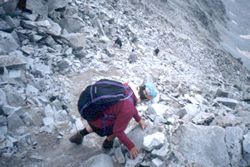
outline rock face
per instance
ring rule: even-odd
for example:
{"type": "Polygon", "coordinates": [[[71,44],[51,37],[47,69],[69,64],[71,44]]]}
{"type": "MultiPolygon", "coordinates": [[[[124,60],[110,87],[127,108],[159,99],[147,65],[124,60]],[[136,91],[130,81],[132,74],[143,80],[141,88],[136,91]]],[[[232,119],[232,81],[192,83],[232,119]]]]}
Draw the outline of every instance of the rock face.
{"type": "MultiPolygon", "coordinates": [[[[221,0],[186,1],[174,0],[169,1],[133,0],[90,0],[86,1],[74,0],[28,0],[24,1],[10,0],[0,0],[0,155],[1,159],[0,166],[146,166],[162,167],[167,166],[241,166],[250,166],[250,150],[249,146],[250,136],[250,73],[239,60],[232,57],[234,53],[222,41],[228,26],[232,21],[228,20],[228,16],[236,13],[227,11],[221,0]],[[87,122],[81,118],[77,110],[76,105],[80,92],[88,85],[102,78],[112,79],[122,82],[132,82],[138,85],[147,82],[152,82],[157,89],[158,95],[153,101],[137,104],[138,114],[149,124],[144,130],[132,119],[126,130],[127,136],[140,150],[140,154],[133,161],[130,157],[129,150],[116,138],[112,149],[103,151],[101,147],[102,139],[92,133],[84,137],[82,145],[74,146],[67,139],[76,132],[86,127],[87,122]],[[21,1],[25,8],[16,5],[21,1]]],[[[248,46],[248,41],[244,39],[238,45],[248,46]]],[[[247,34],[244,29],[241,34],[247,34]]]]}

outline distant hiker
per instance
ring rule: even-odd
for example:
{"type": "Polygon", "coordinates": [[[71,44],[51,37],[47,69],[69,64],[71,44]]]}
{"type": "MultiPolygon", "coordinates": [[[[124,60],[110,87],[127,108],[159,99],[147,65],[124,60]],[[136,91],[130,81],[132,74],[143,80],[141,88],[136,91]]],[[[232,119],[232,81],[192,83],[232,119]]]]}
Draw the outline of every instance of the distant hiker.
{"type": "Polygon", "coordinates": [[[160,51],[158,47],[154,50],[154,55],[157,56],[158,55],[160,51]]]}
{"type": "Polygon", "coordinates": [[[131,158],[133,159],[138,156],[139,150],[134,144],[127,136],[124,132],[128,125],[132,117],[138,122],[143,130],[147,125],[147,123],[143,121],[139,115],[137,110],[135,106],[141,102],[150,100],[154,98],[157,94],[154,87],[151,82],[140,86],[136,86],[132,83],[125,83],[123,84],[119,82],[104,79],[99,81],[94,84],[87,87],[81,94],[78,103],[78,108],[80,113],[82,117],[88,121],[87,127],[82,130],[78,131],[75,135],[70,138],[70,141],[78,145],[82,143],[84,136],[92,132],[94,132],[102,137],[107,136],[102,146],[105,149],[112,149],[115,136],[128,148],[131,158]],[[117,98],[118,96],[122,96],[119,100],[115,102],[110,102],[113,98],[117,98]],[[105,107],[104,101],[109,101],[111,105],[105,107]],[[117,92],[112,95],[109,94],[115,92],[117,92]],[[83,100],[86,103],[82,104],[83,100]],[[101,109],[103,107],[106,109],[101,109]],[[99,109],[101,111],[96,111],[99,109]]]}
{"type": "Polygon", "coordinates": [[[115,41],[115,45],[118,45],[121,49],[122,45],[122,42],[120,38],[118,36],[117,39],[115,41]]]}

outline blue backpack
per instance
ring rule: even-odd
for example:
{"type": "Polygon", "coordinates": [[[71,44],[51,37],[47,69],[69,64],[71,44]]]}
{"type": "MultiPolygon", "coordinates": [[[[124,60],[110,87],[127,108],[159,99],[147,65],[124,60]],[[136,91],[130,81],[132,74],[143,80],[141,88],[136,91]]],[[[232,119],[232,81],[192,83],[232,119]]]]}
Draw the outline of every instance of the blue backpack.
{"type": "Polygon", "coordinates": [[[103,111],[108,107],[114,104],[120,102],[118,101],[129,99],[134,105],[134,99],[130,96],[134,93],[133,92],[129,86],[125,87],[124,87],[122,83],[119,82],[106,79],[102,79],[91,85],[90,85],[82,92],[78,101],[78,109],[81,115],[85,120],[90,121],[95,120],[103,116],[103,111]],[[126,90],[130,89],[128,90],[130,90],[128,94],[126,94],[126,90]]]}

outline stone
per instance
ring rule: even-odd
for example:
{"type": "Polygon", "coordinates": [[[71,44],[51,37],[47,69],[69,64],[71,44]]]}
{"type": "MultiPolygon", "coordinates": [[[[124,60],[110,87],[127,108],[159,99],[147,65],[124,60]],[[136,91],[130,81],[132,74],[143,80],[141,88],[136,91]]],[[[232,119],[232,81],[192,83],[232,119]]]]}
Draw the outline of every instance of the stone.
{"type": "Polygon", "coordinates": [[[72,48],[75,49],[83,48],[86,44],[86,39],[84,33],[73,33],[65,35],[64,36],[69,42],[72,48]]]}
{"type": "Polygon", "coordinates": [[[164,163],[163,161],[158,158],[154,158],[153,160],[152,158],[152,166],[155,167],[163,167],[164,163]]]}
{"type": "Polygon", "coordinates": [[[242,158],[241,147],[241,142],[243,139],[243,130],[241,128],[237,127],[228,127],[224,130],[226,130],[226,135],[225,139],[228,153],[230,157],[231,165],[232,166],[240,166],[241,161],[243,157],[242,158]]]}
{"type": "Polygon", "coordinates": [[[140,149],[143,147],[143,141],[146,134],[144,130],[142,130],[140,126],[136,126],[135,128],[130,131],[127,135],[128,137],[136,146],[137,147],[140,149]]]}
{"type": "Polygon", "coordinates": [[[26,91],[26,95],[32,97],[38,95],[39,91],[37,88],[32,85],[28,84],[27,83],[26,91]]]}
{"type": "Polygon", "coordinates": [[[5,92],[0,88],[0,106],[6,104],[7,102],[7,100],[5,92]]]}
{"type": "Polygon", "coordinates": [[[138,54],[132,53],[134,54],[130,54],[129,57],[129,63],[131,63],[131,64],[136,62],[138,58],[137,55],[138,54]]]}
{"type": "Polygon", "coordinates": [[[0,67],[12,68],[17,67],[24,68],[27,63],[26,61],[17,57],[12,56],[8,55],[1,55],[0,58],[0,67]]]}
{"type": "Polygon", "coordinates": [[[23,53],[24,53],[28,55],[33,56],[35,52],[34,48],[31,46],[23,46],[21,49],[23,53]]]}
{"type": "Polygon", "coordinates": [[[215,102],[221,103],[226,106],[230,108],[235,109],[236,106],[239,102],[236,100],[228,98],[218,97],[215,99],[215,102]]]}
{"type": "Polygon", "coordinates": [[[14,113],[20,109],[22,108],[20,107],[16,107],[10,106],[6,104],[2,107],[2,109],[5,115],[9,116],[10,115],[13,113],[14,113]]]}
{"type": "Polygon", "coordinates": [[[6,14],[15,14],[17,4],[19,0],[11,0],[7,1],[7,2],[2,4],[4,10],[6,14]]]}
{"type": "Polygon", "coordinates": [[[185,108],[187,114],[191,115],[189,116],[194,116],[195,115],[199,112],[198,105],[194,104],[187,103],[189,104],[186,104],[184,108],[185,108]]]}
{"type": "Polygon", "coordinates": [[[244,135],[243,144],[243,156],[246,161],[247,161],[247,165],[250,165],[250,131],[248,131],[248,133],[244,135]]]}
{"type": "Polygon", "coordinates": [[[32,10],[32,13],[34,13],[42,15],[43,17],[47,17],[48,15],[48,2],[45,0],[33,1],[35,0],[27,0],[26,3],[26,8],[32,10]]]}
{"type": "Polygon", "coordinates": [[[212,113],[201,112],[197,114],[192,120],[192,122],[198,125],[209,125],[213,120],[215,116],[213,113],[212,113]]]}
{"type": "MultiPolygon", "coordinates": [[[[0,31],[0,54],[6,54],[17,49],[19,46],[19,45],[12,35],[12,34],[7,33],[2,31],[0,31]]],[[[0,57],[2,57],[1,55],[0,57]]]]}
{"type": "Polygon", "coordinates": [[[22,95],[19,93],[15,91],[10,92],[9,90],[6,95],[7,95],[7,101],[9,105],[16,107],[21,106],[25,106],[26,104],[24,99],[22,95]]]}
{"type": "Polygon", "coordinates": [[[92,167],[111,167],[115,166],[113,164],[112,158],[109,155],[105,154],[100,154],[98,155],[92,156],[92,157],[88,159],[85,163],[85,166],[92,167]]]}
{"type": "Polygon", "coordinates": [[[217,89],[215,96],[218,97],[228,97],[229,93],[224,91],[220,89],[217,89]]]}
{"type": "Polygon", "coordinates": [[[168,108],[168,106],[163,104],[155,103],[153,104],[149,107],[150,114],[151,113],[153,113],[159,116],[163,117],[163,116],[167,110],[168,108]]]}
{"type": "Polygon", "coordinates": [[[140,154],[138,154],[138,155],[135,159],[131,159],[129,154],[127,152],[126,157],[126,162],[125,167],[132,167],[139,166],[143,160],[145,156],[145,153],[140,152],[140,154]]]}
{"type": "Polygon", "coordinates": [[[54,0],[50,0],[48,3],[49,7],[49,11],[53,11],[53,10],[62,8],[66,7],[69,2],[69,0],[59,0],[61,1],[54,0]]]}
{"type": "Polygon", "coordinates": [[[7,118],[8,122],[8,130],[14,131],[21,127],[25,125],[21,118],[15,113],[12,113],[14,114],[8,116],[7,118]]]}
{"type": "Polygon", "coordinates": [[[78,17],[67,17],[63,19],[62,19],[59,24],[60,24],[60,26],[64,29],[66,29],[68,33],[78,33],[84,26],[82,19],[78,17]]]}
{"type": "Polygon", "coordinates": [[[64,122],[68,119],[66,119],[68,114],[67,113],[65,110],[58,110],[60,111],[56,111],[54,115],[54,119],[57,124],[66,123],[64,122]]]}
{"type": "Polygon", "coordinates": [[[16,28],[16,26],[14,22],[10,16],[4,16],[3,18],[5,19],[1,19],[0,17],[0,30],[3,31],[10,33],[11,32],[15,29],[13,28],[16,28]]]}
{"type": "Polygon", "coordinates": [[[190,123],[186,123],[188,124],[184,124],[171,136],[169,141],[174,145],[173,151],[177,159],[186,160],[195,164],[199,164],[199,166],[208,167],[214,166],[218,166],[225,167],[230,166],[230,161],[225,141],[225,137],[226,133],[224,129],[218,126],[207,126],[197,125],[190,123]]]}
{"type": "Polygon", "coordinates": [[[160,132],[156,132],[156,133],[144,137],[143,145],[145,150],[150,151],[151,151],[156,148],[160,147],[164,144],[165,140],[165,136],[164,134],[160,132]]]}
{"type": "Polygon", "coordinates": [[[116,160],[117,158],[118,163],[122,164],[125,163],[125,158],[122,152],[121,147],[117,147],[119,148],[116,148],[114,152],[115,156],[116,160]]]}
{"type": "Polygon", "coordinates": [[[168,144],[165,144],[164,146],[159,149],[155,149],[152,151],[152,155],[154,155],[162,159],[165,159],[169,150],[168,148],[168,144]]]}

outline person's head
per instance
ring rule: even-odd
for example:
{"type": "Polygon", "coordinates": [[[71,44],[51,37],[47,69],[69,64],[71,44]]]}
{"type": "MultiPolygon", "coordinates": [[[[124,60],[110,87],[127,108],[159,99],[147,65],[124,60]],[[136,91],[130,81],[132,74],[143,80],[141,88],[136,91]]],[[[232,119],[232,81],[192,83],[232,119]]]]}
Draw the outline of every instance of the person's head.
{"type": "Polygon", "coordinates": [[[157,96],[157,93],[155,88],[152,83],[149,82],[147,83],[146,84],[139,87],[139,93],[141,101],[146,101],[151,100],[157,96]]]}

